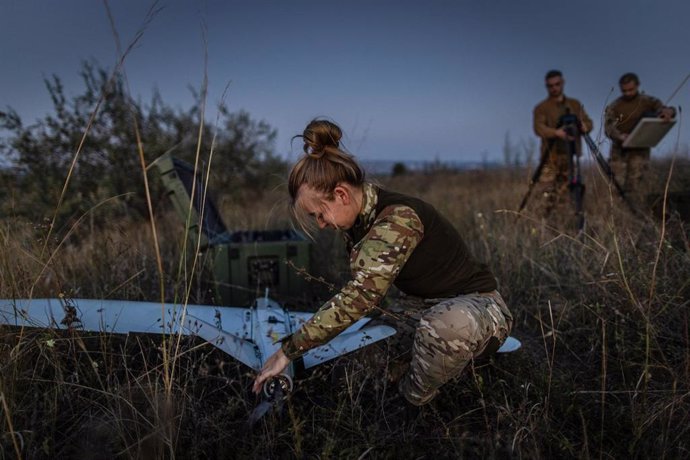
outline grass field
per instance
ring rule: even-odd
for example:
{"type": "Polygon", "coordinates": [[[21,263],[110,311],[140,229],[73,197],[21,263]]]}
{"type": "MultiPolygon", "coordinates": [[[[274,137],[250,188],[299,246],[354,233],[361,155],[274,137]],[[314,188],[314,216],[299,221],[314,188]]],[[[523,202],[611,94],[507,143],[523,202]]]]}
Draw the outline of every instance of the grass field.
{"type": "MultiPolygon", "coordinates": [[[[460,230],[476,257],[487,262],[499,280],[500,290],[516,318],[513,334],[523,342],[522,350],[473,365],[462,377],[444,386],[438,398],[418,411],[408,409],[386,377],[394,363],[387,343],[375,345],[299,376],[296,387],[279,412],[269,414],[251,430],[245,423],[257,400],[250,391],[252,372],[212,347],[192,338],[180,342],[145,336],[126,337],[0,328],[0,444],[4,458],[371,458],[690,458],[690,339],[689,335],[690,259],[687,224],[669,211],[665,220],[633,218],[595,170],[587,171],[587,232],[579,238],[527,216],[518,219],[514,212],[527,188],[528,171],[508,170],[422,173],[378,180],[387,187],[422,197],[437,206],[460,230]]],[[[214,302],[200,267],[181,254],[184,238],[180,219],[162,202],[155,207],[160,259],[153,243],[150,223],[122,218],[99,226],[86,216],[64,232],[9,217],[0,221],[0,298],[55,297],[62,293],[71,297],[150,300],[188,296],[190,303],[214,302]]],[[[274,228],[288,225],[283,188],[253,196],[219,197],[218,204],[225,219],[233,229],[274,228]]],[[[314,274],[337,286],[343,281],[348,268],[332,233],[325,233],[316,240],[314,274]]],[[[319,284],[312,289],[319,300],[325,300],[330,290],[319,284]]],[[[684,184],[676,164],[670,188],[684,184]]],[[[669,164],[659,164],[663,186],[669,164]]],[[[386,304],[403,303],[393,295],[386,304]]]]}

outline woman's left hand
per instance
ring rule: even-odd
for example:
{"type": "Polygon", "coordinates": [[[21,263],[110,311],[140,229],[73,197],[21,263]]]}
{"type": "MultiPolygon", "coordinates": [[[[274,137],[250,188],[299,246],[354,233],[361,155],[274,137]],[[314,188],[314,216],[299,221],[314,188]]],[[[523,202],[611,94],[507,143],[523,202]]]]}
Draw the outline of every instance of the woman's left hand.
{"type": "Polygon", "coordinates": [[[253,393],[259,394],[261,390],[262,386],[265,381],[282,373],[290,362],[290,359],[286,357],[281,348],[268,358],[268,359],[255,379],[253,386],[253,393]]]}

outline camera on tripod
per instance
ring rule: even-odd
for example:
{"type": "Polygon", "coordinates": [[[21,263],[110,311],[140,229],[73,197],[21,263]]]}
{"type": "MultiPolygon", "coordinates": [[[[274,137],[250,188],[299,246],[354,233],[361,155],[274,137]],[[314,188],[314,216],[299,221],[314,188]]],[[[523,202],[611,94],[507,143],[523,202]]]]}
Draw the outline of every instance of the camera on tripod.
{"type": "Polygon", "coordinates": [[[570,113],[570,110],[566,108],[566,113],[562,115],[559,119],[557,124],[557,128],[562,128],[566,132],[569,137],[569,141],[573,141],[580,136],[581,132],[581,126],[580,122],[578,118],[575,114],[570,113]]]}
{"type": "MultiPolygon", "coordinates": [[[[582,136],[597,164],[606,175],[622,199],[634,214],[639,215],[639,210],[631,204],[615,177],[611,168],[588,133],[582,129],[582,125],[578,117],[567,108],[566,112],[558,118],[557,128],[565,131],[568,139],[558,141],[566,143],[569,159],[569,168],[568,187],[573,201],[577,227],[578,231],[582,231],[585,223],[584,210],[584,199],[585,187],[581,176],[580,161],[581,151],[578,144],[579,137],[582,136]]],[[[530,181],[529,187],[518,209],[518,214],[524,209],[534,186],[538,182],[545,165],[549,158],[556,139],[552,138],[545,153],[536,169],[530,181]]]]}

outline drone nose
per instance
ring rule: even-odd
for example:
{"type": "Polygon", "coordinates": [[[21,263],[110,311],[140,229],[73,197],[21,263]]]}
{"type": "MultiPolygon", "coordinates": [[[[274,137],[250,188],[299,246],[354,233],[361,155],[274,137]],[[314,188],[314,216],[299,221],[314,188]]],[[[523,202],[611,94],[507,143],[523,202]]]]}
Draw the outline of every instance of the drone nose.
{"type": "Polygon", "coordinates": [[[293,388],[293,380],[289,375],[285,374],[281,374],[277,376],[267,380],[263,385],[263,391],[264,395],[268,398],[272,398],[276,396],[289,394],[293,388]]]}

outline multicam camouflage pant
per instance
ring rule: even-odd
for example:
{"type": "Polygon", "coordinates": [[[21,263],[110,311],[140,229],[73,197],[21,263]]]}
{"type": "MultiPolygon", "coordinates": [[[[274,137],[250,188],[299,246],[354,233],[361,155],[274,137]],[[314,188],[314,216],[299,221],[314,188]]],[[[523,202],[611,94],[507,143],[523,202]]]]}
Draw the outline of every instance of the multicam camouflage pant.
{"type": "Polygon", "coordinates": [[[642,204],[643,196],[649,191],[647,183],[649,166],[650,149],[628,149],[621,151],[620,149],[612,148],[609,164],[616,178],[626,194],[633,203],[637,205],[642,204]]]}
{"type": "Polygon", "coordinates": [[[536,216],[545,219],[549,219],[554,214],[561,214],[571,206],[568,187],[570,170],[570,158],[568,154],[557,152],[552,152],[544,165],[537,183],[534,189],[534,212],[536,216]]]}
{"type": "Polygon", "coordinates": [[[460,375],[469,362],[480,355],[494,344],[496,349],[507,339],[512,326],[512,316],[499,293],[495,291],[489,293],[464,295],[453,298],[445,299],[423,312],[416,330],[410,366],[406,374],[400,382],[400,389],[404,397],[412,404],[423,405],[430,401],[438,393],[438,388],[451,379],[460,375]]]}

